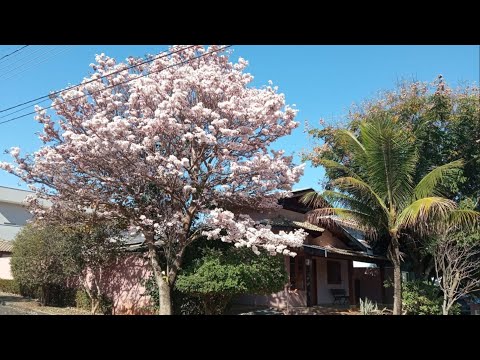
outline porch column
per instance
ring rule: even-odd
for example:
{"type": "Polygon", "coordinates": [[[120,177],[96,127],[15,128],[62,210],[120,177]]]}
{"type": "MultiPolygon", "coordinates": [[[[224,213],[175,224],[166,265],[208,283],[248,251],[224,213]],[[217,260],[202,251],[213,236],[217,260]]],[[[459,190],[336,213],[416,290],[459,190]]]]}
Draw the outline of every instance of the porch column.
{"type": "Polygon", "coordinates": [[[313,306],[313,288],[312,283],[313,279],[312,268],[312,259],[310,255],[306,255],[305,258],[305,271],[306,295],[307,307],[309,307],[313,306]]]}
{"type": "Polygon", "coordinates": [[[348,260],[348,277],[349,297],[349,304],[352,305],[356,305],[356,298],[354,293],[353,274],[353,260],[348,260]]]}
{"type": "Polygon", "coordinates": [[[380,265],[379,266],[379,274],[381,290],[381,298],[382,304],[385,304],[386,302],[386,297],[384,284],[385,278],[385,268],[384,264],[380,265]]]}

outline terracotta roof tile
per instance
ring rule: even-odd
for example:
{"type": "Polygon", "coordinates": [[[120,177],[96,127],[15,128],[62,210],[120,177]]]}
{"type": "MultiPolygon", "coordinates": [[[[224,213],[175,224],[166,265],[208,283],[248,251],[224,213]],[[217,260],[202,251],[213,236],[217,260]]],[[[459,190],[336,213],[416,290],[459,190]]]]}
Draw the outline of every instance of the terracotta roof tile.
{"type": "Polygon", "coordinates": [[[13,244],[9,241],[0,240],[0,252],[12,252],[13,246],[13,244]]]}

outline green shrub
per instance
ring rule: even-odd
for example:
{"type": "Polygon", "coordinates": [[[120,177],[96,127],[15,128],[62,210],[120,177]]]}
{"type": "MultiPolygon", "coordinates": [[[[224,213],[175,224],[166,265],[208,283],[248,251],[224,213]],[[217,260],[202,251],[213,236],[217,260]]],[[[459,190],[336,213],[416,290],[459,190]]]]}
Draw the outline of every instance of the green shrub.
{"type": "Polygon", "coordinates": [[[1,279],[0,280],[0,291],[2,292],[21,295],[20,285],[15,280],[1,279]]]}
{"type": "Polygon", "coordinates": [[[75,299],[75,304],[77,308],[88,311],[92,310],[91,309],[91,302],[85,290],[81,289],[77,289],[75,299]]]}
{"type": "MultiPolygon", "coordinates": [[[[442,315],[443,293],[439,287],[428,281],[414,280],[416,281],[408,281],[403,283],[402,288],[402,298],[403,307],[407,314],[418,315],[442,315]]],[[[450,309],[450,314],[455,315],[460,314],[460,306],[456,304],[450,309]]]]}
{"type": "MultiPolygon", "coordinates": [[[[91,300],[85,290],[81,289],[77,289],[75,296],[75,304],[77,308],[88,311],[91,311],[91,300]]],[[[105,315],[111,315],[113,312],[113,301],[106,295],[102,294],[99,307],[99,312],[105,315]]]]}

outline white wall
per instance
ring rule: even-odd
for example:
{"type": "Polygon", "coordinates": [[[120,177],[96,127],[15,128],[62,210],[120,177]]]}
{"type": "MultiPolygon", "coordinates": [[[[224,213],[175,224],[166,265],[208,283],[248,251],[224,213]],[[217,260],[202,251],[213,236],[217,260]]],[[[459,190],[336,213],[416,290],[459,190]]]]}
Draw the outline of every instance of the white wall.
{"type": "Polygon", "coordinates": [[[350,294],[349,293],[348,284],[348,260],[329,259],[333,261],[337,261],[341,263],[341,284],[327,284],[327,262],[328,258],[316,258],[317,276],[317,300],[318,304],[332,304],[334,300],[333,296],[331,294],[329,289],[340,289],[342,288],[346,290],[346,295],[350,294]]]}
{"type": "Polygon", "coordinates": [[[0,201],[0,225],[6,222],[18,225],[25,225],[27,220],[31,218],[31,214],[26,210],[26,208],[21,205],[14,204],[2,202],[0,201]]]}
{"type": "Polygon", "coordinates": [[[1,202],[0,200],[0,239],[9,241],[14,239],[16,235],[27,222],[27,220],[31,218],[31,214],[21,205],[9,203],[1,202]]]}
{"type": "Polygon", "coordinates": [[[11,257],[9,256],[7,257],[0,257],[0,279],[13,279],[10,269],[10,261],[11,257]]]}

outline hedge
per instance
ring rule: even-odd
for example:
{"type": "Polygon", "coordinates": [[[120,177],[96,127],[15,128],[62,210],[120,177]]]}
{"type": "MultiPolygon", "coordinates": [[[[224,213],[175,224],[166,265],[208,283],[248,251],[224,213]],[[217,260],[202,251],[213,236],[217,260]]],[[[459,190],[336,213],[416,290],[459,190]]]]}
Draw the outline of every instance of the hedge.
{"type": "Polygon", "coordinates": [[[20,287],[18,283],[14,280],[2,279],[0,279],[0,292],[3,292],[12,294],[16,294],[20,295],[20,287]]]}

